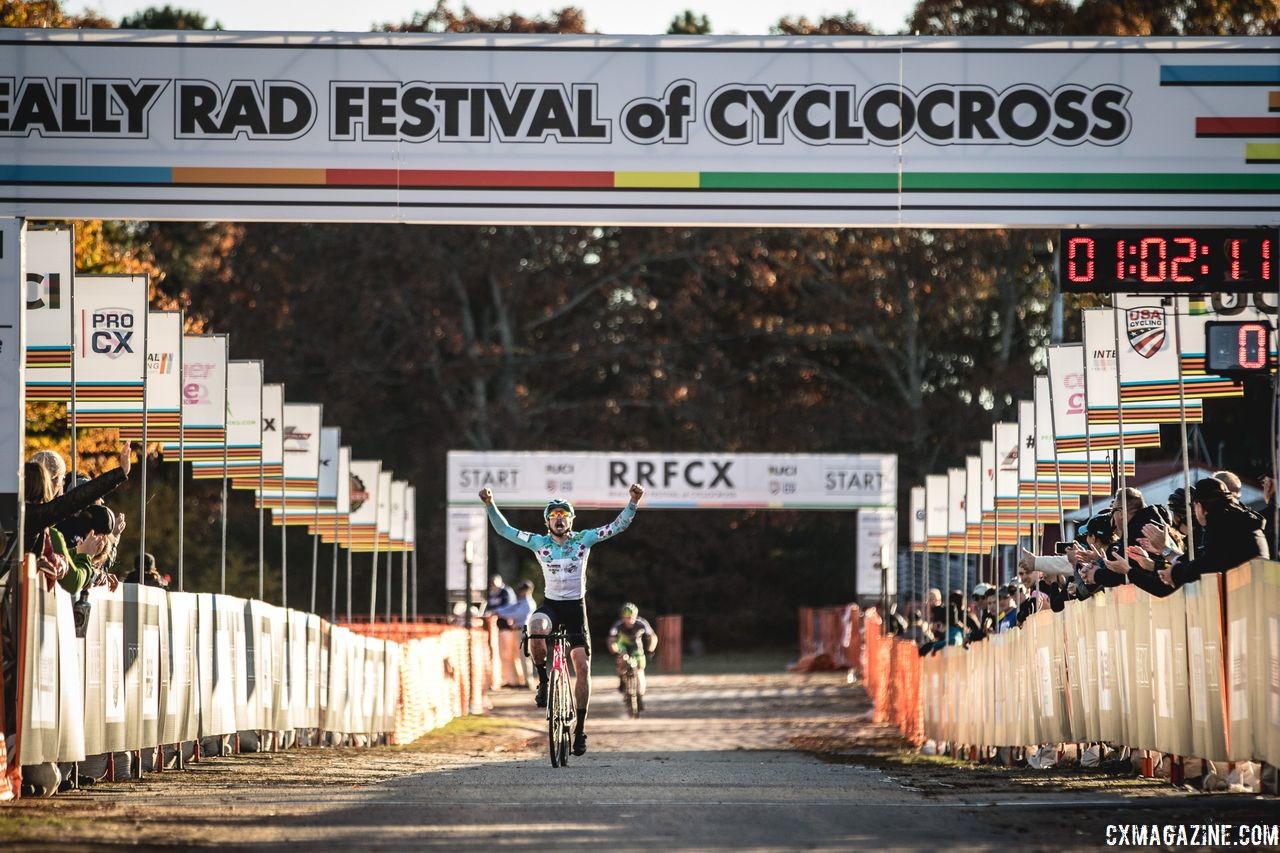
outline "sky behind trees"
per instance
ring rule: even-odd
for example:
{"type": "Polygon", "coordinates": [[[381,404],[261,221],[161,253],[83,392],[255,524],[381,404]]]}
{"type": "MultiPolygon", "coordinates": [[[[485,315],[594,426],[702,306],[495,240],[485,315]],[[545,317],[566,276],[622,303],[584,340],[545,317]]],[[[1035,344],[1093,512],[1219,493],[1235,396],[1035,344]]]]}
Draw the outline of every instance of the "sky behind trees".
{"type": "MultiPolygon", "coordinates": [[[[488,17],[516,11],[528,16],[549,14],[567,4],[582,8],[589,28],[611,34],[664,34],[673,18],[687,9],[708,17],[714,34],[767,34],[782,16],[819,18],[851,11],[879,32],[893,33],[902,28],[914,4],[905,0],[853,0],[843,3],[820,0],[798,4],[745,3],[740,0],[705,0],[693,4],[686,0],[655,0],[641,4],[606,0],[578,0],[569,4],[535,0],[469,0],[468,4],[477,14],[488,17]]],[[[199,0],[178,5],[200,12],[230,30],[268,29],[272,30],[369,31],[374,23],[402,21],[416,10],[426,11],[433,2],[406,3],[401,0],[371,0],[357,4],[320,3],[286,0],[264,3],[253,0],[199,0]]],[[[115,20],[131,15],[148,5],[138,0],[100,0],[83,4],[101,15],[115,20]]],[[[461,10],[461,0],[450,3],[456,12],[461,10]]],[[[73,1],[64,5],[70,11],[79,8],[73,1]]]]}

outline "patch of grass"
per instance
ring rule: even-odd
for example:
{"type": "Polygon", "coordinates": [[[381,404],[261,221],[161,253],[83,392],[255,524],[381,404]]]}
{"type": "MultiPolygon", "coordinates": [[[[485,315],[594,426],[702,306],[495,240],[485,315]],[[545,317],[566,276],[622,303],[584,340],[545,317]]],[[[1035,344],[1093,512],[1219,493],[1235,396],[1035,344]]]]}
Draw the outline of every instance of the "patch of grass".
{"type": "Polygon", "coordinates": [[[484,715],[467,715],[456,718],[446,725],[428,733],[410,744],[398,745],[393,749],[415,752],[440,752],[461,749],[487,749],[496,746],[521,743],[537,730],[531,728],[527,721],[484,715]]]}

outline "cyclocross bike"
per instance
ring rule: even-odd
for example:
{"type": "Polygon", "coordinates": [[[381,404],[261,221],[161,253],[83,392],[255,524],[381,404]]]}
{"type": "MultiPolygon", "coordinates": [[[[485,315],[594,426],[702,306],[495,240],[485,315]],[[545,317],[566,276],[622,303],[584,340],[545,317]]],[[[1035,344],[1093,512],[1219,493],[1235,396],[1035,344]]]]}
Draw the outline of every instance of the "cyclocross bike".
{"type": "Polygon", "coordinates": [[[624,652],[618,655],[621,662],[623,685],[623,701],[630,717],[637,718],[641,713],[639,690],[639,681],[636,657],[624,652]]]}
{"type": "Polygon", "coordinates": [[[573,695],[573,682],[569,669],[568,638],[565,628],[560,626],[547,635],[529,635],[530,639],[547,639],[548,647],[547,667],[548,673],[547,715],[549,751],[552,767],[566,767],[569,757],[572,728],[577,720],[573,695]]]}

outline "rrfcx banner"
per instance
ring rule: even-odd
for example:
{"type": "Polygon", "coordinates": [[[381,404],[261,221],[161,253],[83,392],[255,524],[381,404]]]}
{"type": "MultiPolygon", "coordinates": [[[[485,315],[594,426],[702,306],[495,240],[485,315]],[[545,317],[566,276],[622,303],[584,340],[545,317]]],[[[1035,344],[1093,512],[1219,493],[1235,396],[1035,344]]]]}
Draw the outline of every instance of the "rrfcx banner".
{"type": "Polygon", "coordinates": [[[500,506],[541,506],[554,497],[563,497],[582,507],[618,507],[627,501],[630,484],[639,483],[646,488],[645,505],[658,507],[717,508],[742,507],[820,509],[895,508],[897,459],[894,455],[863,454],[858,455],[634,453],[480,452],[451,451],[448,455],[448,500],[451,505],[477,504],[480,489],[490,487],[500,506]]]}
{"type": "Polygon", "coordinates": [[[1275,38],[1119,39],[852,37],[649,37],[459,34],[290,34],[13,29],[0,38],[7,76],[0,77],[0,215],[45,218],[281,219],[438,222],[557,222],[847,226],[858,225],[1071,226],[1077,224],[1274,224],[1280,221],[1280,185],[1268,98],[1280,45],[1275,38]]]}

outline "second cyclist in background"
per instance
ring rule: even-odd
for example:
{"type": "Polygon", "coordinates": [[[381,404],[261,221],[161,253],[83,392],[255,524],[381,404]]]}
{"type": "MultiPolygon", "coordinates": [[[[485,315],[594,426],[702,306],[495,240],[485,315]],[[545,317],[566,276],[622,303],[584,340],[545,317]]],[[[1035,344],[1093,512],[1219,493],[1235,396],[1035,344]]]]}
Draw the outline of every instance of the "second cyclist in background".
{"type": "Polygon", "coordinates": [[[621,607],[620,617],[613,625],[608,636],[607,645],[610,651],[617,656],[617,670],[619,677],[619,691],[626,691],[624,678],[626,666],[625,658],[629,658],[636,671],[639,699],[638,710],[643,710],[643,698],[645,694],[645,675],[646,653],[651,654],[656,650],[658,635],[647,621],[639,616],[638,607],[630,602],[621,607]]]}

